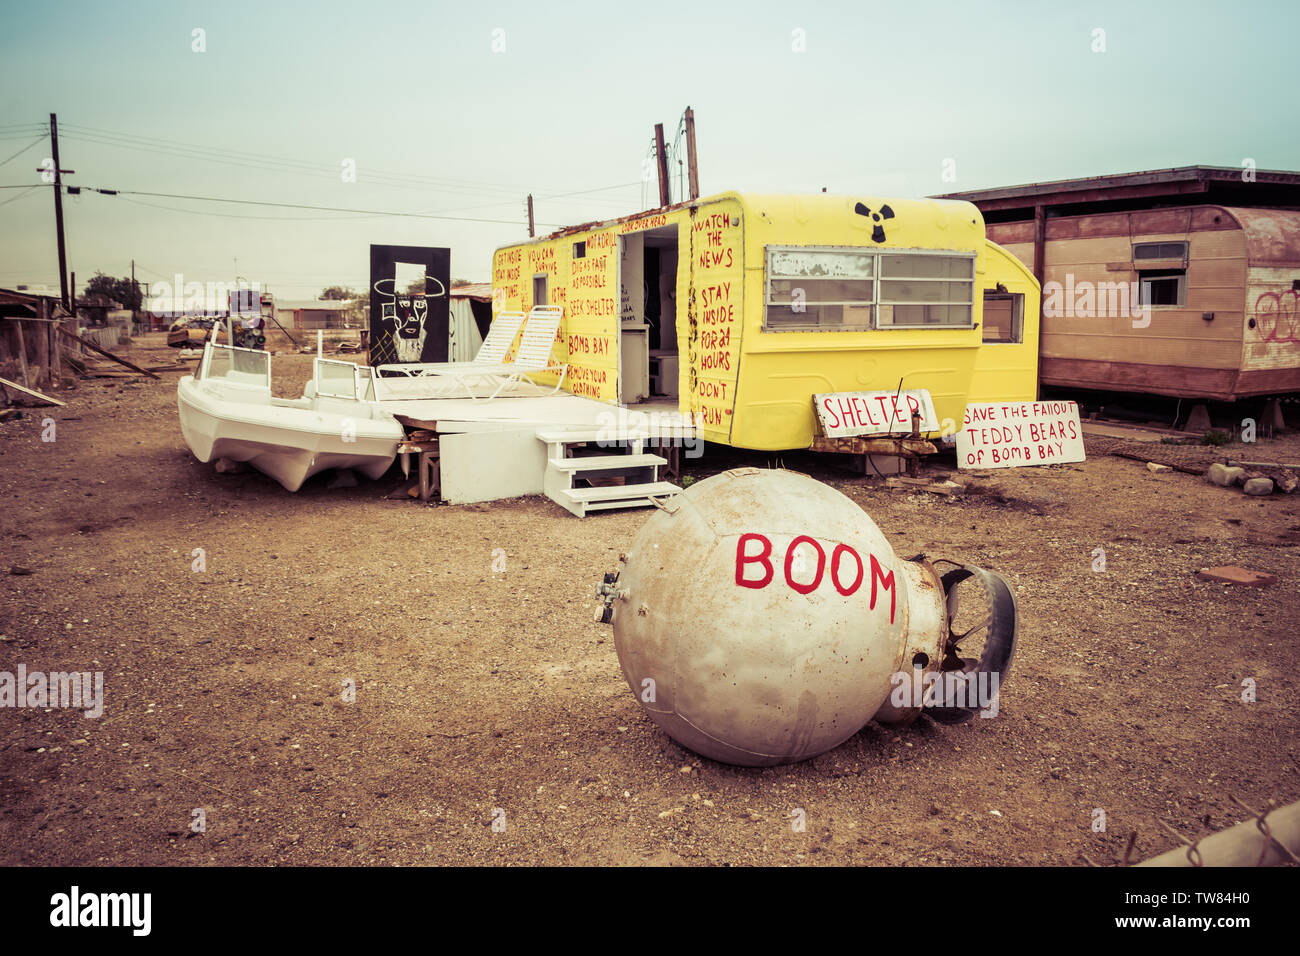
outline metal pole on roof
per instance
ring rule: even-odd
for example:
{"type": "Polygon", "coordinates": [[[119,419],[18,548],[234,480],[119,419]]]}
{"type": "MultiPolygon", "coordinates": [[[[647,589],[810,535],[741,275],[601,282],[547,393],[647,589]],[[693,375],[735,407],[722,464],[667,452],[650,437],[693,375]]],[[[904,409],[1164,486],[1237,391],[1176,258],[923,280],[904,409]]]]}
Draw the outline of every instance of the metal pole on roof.
{"type": "Polygon", "coordinates": [[[685,128],[687,151],[687,160],[689,184],[689,199],[694,200],[699,198],[699,187],[695,133],[695,126],[693,110],[688,106],[685,111],[685,128]]]}
{"type": "Polygon", "coordinates": [[[661,207],[670,205],[670,196],[667,159],[665,149],[663,124],[658,122],[655,126],[655,137],[661,207]]]}
{"type": "Polygon", "coordinates": [[[527,199],[528,229],[528,233],[530,238],[535,236],[534,225],[534,217],[533,198],[532,194],[528,194],[527,199]]]}

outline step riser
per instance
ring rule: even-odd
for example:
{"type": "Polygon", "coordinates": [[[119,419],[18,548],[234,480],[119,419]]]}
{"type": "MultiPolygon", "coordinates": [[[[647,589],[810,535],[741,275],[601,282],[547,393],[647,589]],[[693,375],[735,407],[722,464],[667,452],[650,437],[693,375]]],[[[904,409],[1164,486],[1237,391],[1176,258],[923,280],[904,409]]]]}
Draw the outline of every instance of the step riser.
{"type": "Polygon", "coordinates": [[[548,458],[548,466],[558,471],[567,471],[580,474],[590,470],[602,470],[606,468],[639,468],[666,465],[668,461],[656,455],[615,455],[613,456],[593,456],[578,458],[548,458]]]}
{"type": "MultiPolygon", "coordinates": [[[[681,491],[677,486],[659,480],[657,469],[668,462],[662,456],[641,452],[647,436],[548,432],[538,434],[538,438],[547,444],[548,458],[544,481],[544,491],[549,498],[576,516],[583,517],[590,511],[654,507],[651,497],[665,499],[681,491]],[[627,443],[628,453],[588,455],[574,458],[566,457],[572,448],[595,441],[627,443]],[[574,488],[576,480],[599,480],[619,477],[624,478],[624,484],[574,488]]],[[[603,444],[602,452],[609,449],[603,444]]]]}

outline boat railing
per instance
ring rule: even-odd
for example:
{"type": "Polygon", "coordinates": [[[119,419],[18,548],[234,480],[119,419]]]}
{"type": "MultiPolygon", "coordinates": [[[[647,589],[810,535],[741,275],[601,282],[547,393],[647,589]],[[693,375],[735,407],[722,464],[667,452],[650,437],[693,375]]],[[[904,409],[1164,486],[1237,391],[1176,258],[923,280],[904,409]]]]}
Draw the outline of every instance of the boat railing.
{"type": "Polygon", "coordinates": [[[207,341],[204,347],[204,354],[195,379],[269,390],[271,386],[270,354],[262,350],[236,347],[207,341]]]}

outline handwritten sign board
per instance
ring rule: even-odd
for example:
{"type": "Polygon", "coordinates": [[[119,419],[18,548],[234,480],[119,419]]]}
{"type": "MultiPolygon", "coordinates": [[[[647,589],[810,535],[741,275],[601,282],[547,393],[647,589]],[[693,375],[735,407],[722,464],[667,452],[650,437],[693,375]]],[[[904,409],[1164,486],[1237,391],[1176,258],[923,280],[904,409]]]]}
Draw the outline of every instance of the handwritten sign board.
{"type": "Polygon", "coordinates": [[[962,429],[956,434],[956,449],[959,468],[978,469],[1027,466],[1085,461],[1085,454],[1077,402],[1052,402],[973,403],[967,405],[962,429]]]}
{"type": "Polygon", "coordinates": [[[876,391],[814,394],[813,401],[825,437],[851,437],[893,434],[902,435],[911,433],[913,413],[921,414],[921,432],[938,431],[939,425],[929,390],[917,389],[898,392],[876,391]]]}

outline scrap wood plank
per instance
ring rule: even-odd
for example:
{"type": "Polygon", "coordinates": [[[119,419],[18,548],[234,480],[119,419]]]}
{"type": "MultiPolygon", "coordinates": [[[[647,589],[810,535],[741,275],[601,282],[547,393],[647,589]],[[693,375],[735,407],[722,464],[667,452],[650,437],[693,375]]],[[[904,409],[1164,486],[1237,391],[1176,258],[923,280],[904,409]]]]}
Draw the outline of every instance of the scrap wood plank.
{"type": "Polygon", "coordinates": [[[158,375],[134,364],[88,341],[82,337],[66,330],[62,326],[58,326],[58,330],[64,335],[80,343],[94,352],[104,356],[136,372],[157,380],[161,380],[158,375]]]}
{"type": "Polygon", "coordinates": [[[1123,457],[1133,460],[1163,464],[1187,474],[1202,475],[1207,470],[1203,467],[1191,466],[1171,460],[1161,460],[1159,456],[1152,456],[1149,452],[1145,454],[1139,451],[1132,451],[1125,449],[1116,449],[1110,453],[1119,457],[1123,457]]]}
{"type": "Polygon", "coordinates": [[[965,486],[947,479],[936,481],[925,478],[912,478],[900,476],[886,477],[885,486],[892,491],[923,491],[950,496],[964,494],[965,486]]]}
{"type": "Polygon", "coordinates": [[[18,348],[22,377],[24,386],[30,386],[31,384],[26,356],[26,346],[21,322],[17,322],[16,328],[18,348]]]}
{"type": "Polygon", "coordinates": [[[50,397],[40,392],[0,377],[0,384],[18,389],[20,391],[35,397],[50,404],[61,407],[66,407],[66,403],[50,397]]]}

